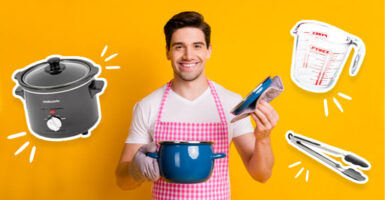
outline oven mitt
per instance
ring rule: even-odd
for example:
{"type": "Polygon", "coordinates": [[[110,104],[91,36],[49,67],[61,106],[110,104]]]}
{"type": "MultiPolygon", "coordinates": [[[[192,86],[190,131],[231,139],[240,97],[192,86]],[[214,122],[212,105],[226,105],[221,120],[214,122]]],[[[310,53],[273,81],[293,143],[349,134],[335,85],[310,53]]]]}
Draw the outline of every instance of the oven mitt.
{"type": "Polygon", "coordinates": [[[160,176],[158,163],[157,160],[150,157],[146,156],[146,153],[151,152],[156,152],[157,148],[157,144],[155,143],[151,143],[144,145],[140,148],[139,149],[135,155],[133,161],[130,165],[128,170],[130,174],[135,181],[140,182],[144,180],[150,181],[154,181],[158,180],[160,176]]]}
{"type": "Polygon", "coordinates": [[[250,113],[254,112],[256,108],[256,106],[259,102],[261,99],[269,103],[270,102],[280,94],[284,89],[282,81],[280,77],[279,76],[275,76],[272,80],[272,82],[270,86],[266,89],[256,101],[246,108],[239,114],[231,120],[231,123],[233,123],[250,115],[250,113]]]}

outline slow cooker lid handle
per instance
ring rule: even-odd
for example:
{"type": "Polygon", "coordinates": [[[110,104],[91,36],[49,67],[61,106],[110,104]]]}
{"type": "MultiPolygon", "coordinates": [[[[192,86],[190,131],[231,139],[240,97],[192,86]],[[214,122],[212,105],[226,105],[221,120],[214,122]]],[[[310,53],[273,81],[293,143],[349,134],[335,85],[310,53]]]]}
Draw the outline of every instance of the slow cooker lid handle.
{"type": "Polygon", "coordinates": [[[53,75],[61,73],[64,69],[65,68],[63,64],[62,66],[60,63],[60,58],[58,57],[53,57],[47,60],[47,61],[49,65],[46,69],[47,72],[53,75]]]}

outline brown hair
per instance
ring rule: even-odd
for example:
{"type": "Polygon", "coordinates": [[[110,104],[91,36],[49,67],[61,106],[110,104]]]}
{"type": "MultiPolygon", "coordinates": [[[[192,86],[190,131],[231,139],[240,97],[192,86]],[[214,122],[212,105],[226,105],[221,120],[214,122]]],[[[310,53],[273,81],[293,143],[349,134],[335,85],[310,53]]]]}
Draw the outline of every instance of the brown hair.
{"type": "Polygon", "coordinates": [[[209,25],[205,22],[203,16],[199,13],[192,11],[185,11],[187,12],[182,12],[175,15],[168,21],[164,27],[164,32],[166,39],[167,50],[170,50],[170,45],[172,34],[178,29],[186,27],[192,27],[199,28],[204,34],[207,47],[208,48],[210,44],[210,39],[211,29],[209,25]]]}

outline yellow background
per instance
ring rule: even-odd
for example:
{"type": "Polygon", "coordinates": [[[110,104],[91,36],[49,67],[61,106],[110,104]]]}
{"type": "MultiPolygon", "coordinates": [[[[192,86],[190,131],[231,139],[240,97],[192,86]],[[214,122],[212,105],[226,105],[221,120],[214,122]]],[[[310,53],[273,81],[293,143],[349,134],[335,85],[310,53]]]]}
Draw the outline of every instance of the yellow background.
{"type": "Polygon", "coordinates": [[[175,1],[123,1],[107,0],[27,1],[2,1],[0,11],[0,199],[149,199],[151,194],[149,182],[132,191],[122,191],[115,184],[114,171],[127,135],[134,104],[172,78],[172,70],[165,56],[165,43],[162,28],[170,17],[180,11],[193,10],[201,12],[212,28],[213,54],[206,67],[208,77],[227,88],[244,96],[268,75],[281,75],[286,91],[271,103],[279,113],[280,120],[272,135],[272,143],[276,161],[271,179],[265,184],[255,183],[247,173],[234,147],[231,148],[230,173],[233,199],[384,199],[384,3],[380,1],[342,0],[311,1],[307,0],[277,1],[175,1]],[[11,79],[12,72],[52,54],[86,57],[101,65],[103,70],[100,76],[107,79],[108,87],[101,97],[102,121],[89,138],[63,142],[47,142],[33,137],[28,131],[22,102],[11,95],[15,84],[11,79]],[[296,22],[305,19],[313,19],[331,24],[360,37],[366,45],[367,53],[360,71],[355,78],[348,75],[348,61],[335,88],[326,94],[313,94],[300,89],[290,80],[290,73],[293,39],[289,32],[296,22]],[[366,185],[358,185],[347,180],[293,148],[285,141],[284,134],[289,129],[304,135],[358,154],[372,163],[372,169],[366,173],[370,179],[366,185]],[[32,142],[21,154],[14,156],[15,151],[26,141],[32,142]],[[33,145],[37,148],[34,163],[29,163],[29,153],[33,145]],[[26,130],[27,136],[11,140],[6,137],[26,130]],[[323,98],[329,101],[329,117],[324,116],[323,98]],[[342,114],[332,101],[333,96],[338,99],[344,110],[342,114]],[[338,97],[338,91],[351,96],[351,101],[338,97]],[[121,70],[104,70],[107,65],[121,66],[121,70]],[[103,59],[114,53],[120,54],[106,63],[103,59]],[[296,180],[294,177],[302,166],[305,170],[296,180]],[[310,171],[309,182],[304,182],[306,169],[310,171]],[[106,44],[108,49],[104,58],[99,57],[106,44]],[[301,165],[291,168],[287,166],[301,160],[301,165]]]}

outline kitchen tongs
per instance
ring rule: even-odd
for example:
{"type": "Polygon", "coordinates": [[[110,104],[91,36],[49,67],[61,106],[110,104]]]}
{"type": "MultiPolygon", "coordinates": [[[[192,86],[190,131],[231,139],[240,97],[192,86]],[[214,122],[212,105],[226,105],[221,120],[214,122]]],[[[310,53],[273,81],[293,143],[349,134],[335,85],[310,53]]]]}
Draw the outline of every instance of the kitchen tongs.
{"type": "Polygon", "coordinates": [[[363,184],[368,181],[368,177],[359,170],[369,170],[371,166],[369,162],[351,152],[348,152],[343,150],[320,142],[295,133],[289,130],[286,134],[286,138],[291,145],[317,161],[331,169],[339,174],[345,178],[352,181],[356,183],[363,184]],[[343,162],[349,166],[343,166],[341,162],[335,160],[329,156],[324,153],[327,153],[336,157],[342,157],[343,162]]]}

